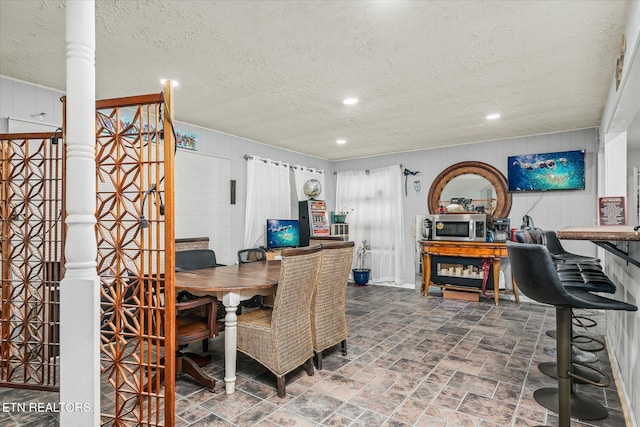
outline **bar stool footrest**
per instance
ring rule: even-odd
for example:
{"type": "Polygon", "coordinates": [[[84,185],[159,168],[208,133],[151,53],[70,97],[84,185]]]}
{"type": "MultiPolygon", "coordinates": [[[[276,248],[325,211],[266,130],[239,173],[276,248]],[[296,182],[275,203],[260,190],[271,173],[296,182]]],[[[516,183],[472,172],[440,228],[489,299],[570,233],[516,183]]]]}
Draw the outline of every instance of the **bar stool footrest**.
{"type": "MultiPolygon", "coordinates": [[[[602,371],[596,370],[588,366],[583,367],[582,365],[574,363],[572,369],[574,374],[587,379],[592,383],[584,381],[574,376],[572,381],[577,384],[591,384],[595,383],[599,385],[606,383],[601,383],[601,379],[609,380],[608,376],[597,375],[602,371]]],[[[538,365],[539,370],[546,375],[557,380],[557,362],[545,362],[538,365]]]]}
{"type": "MultiPolygon", "coordinates": [[[[594,353],[604,350],[606,346],[603,341],[592,336],[581,334],[573,334],[571,343],[580,350],[589,352],[594,353]],[[592,348],[584,347],[585,344],[589,344],[594,342],[598,344],[598,345],[592,348]]],[[[546,330],[546,335],[552,338],[557,339],[557,330],[546,330]]]]}
{"type": "MultiPolygon", "coordinates": [[[[583,420],[599,420],[608,417],[608,410],[598,402],[586,396],[572,392],[570,396],[571,417],[583,420]]],[[[557,388],[543,388],[534,391],[534,398],[539,404],[553,412],[559,413],[559,393],[557,388]]]]}

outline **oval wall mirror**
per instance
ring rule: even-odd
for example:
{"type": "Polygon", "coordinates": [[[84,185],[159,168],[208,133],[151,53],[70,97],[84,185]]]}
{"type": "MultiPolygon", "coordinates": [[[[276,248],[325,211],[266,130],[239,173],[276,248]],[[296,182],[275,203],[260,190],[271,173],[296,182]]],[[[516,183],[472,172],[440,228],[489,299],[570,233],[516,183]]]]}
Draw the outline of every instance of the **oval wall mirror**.
{"type": "Polygon", "coordinates": [[[455,212],[464,212],[483,213],[487,214],[487,221],[490,225],[492,218],[507,218],[510,212],[512,201],[512,195],[508,191],[507,181],[503,174],[493,166],[482,162],[468,161],[455,164],[442,171],[436,178],[430,188],[428,198],[428,207],[431,214],[439,213],[441,207],[448,208],[455,212]]]}

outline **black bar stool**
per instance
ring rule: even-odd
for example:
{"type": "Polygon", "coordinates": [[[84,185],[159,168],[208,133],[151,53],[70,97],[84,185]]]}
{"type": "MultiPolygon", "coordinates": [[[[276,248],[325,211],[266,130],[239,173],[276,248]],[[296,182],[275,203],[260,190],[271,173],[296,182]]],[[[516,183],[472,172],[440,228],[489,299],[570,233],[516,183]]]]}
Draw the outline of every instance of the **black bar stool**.
{"type": "Polygon", "coordinates": [[[600,265],[600,260],[597,258],[581,255],[569,252],[563,247],[554,230],[543,230],[544,238],[544,242],[553,258],[559,260],[576,262],[588,264],[588,263],[600,265]]]}
{"type": "MultiPolygon", "coordinates": [[[[545,245],[549,251],[559,276],[564,285],[592,292],[615,293],[616,287],[602,271],[599,259],[567,252],[562,246],[554,231],[535,229],[523,229],[516,231],[515,235],[517,242],[545,245]]],[[[573,356],[576,362],[593,362],[597,360],[595,353],[605,348],[604,343],[593,337],[582,334],[577,335],[572,332],[573,356]],[[584,346],[591,343],[591,347],[584,346]]],[[[586,329],[597,325],[594,319],[572,312],[573,323],[586,329]]],[[[540,364],[540,368],[545,374],[553,376],[552,373],[555,369],[555,363],[540,364]]],[[[578,367],[581,373],[594,382],[598,382],[598,375],[591,374],[578,367]]],[[[555,357],[556,351],[554,347],[545,348],[545,352],[555,357]]],[[[551,337],[556,339],[556,330],[546,332],[551,337]]]]}
{"type": "Polygon", "coordinates": [[[557,350],[557,366],[558,388],[542,388],[534,392],[534,399],[546,408],[559,414],[559,427],[569,427],[571,416],[582,419],[601,419],[607,416],[607,409],[596,401],[575,392],[572,380],[575,376],[572,366],[571,338],[572,334],[571,311],[575,308],[636,311],[637,306],[597,295],[578,288],[565,287],[560,280],[551,256],[547,248],[538,244],[531,244],[507,242],[507,248],[514,278],[520,290],[528,297],[538,302],[555,306],[556,310],[557,350]]]}
{"type": "MultiPolygon", "coordinates": [[[[543,230],[543,243],[549,251],[556,267],[561,281],[567,286],[580,288],[587,291],[613,294],[616,290],[616,286],[606,275],[603,271],[598,258],[568,252],[562,245],[554,230],[543,230]]],[[[605,348],[605,343],[591,336],[582,334],[578,335],[572,334],[572,340],[574,347],[574,353],[581,352],[583,358],[590,354],[596,359],[595,353],[605,348]],[[588,347],[584,345],[592,344],[588,347]]],[[[587,329],[596,326],[597,322],[592,318],[573,312],[572,317],[574,325],[587,329]]],[[[553,331],[548,331],[548,335],[555,338],[553,331]]]]}

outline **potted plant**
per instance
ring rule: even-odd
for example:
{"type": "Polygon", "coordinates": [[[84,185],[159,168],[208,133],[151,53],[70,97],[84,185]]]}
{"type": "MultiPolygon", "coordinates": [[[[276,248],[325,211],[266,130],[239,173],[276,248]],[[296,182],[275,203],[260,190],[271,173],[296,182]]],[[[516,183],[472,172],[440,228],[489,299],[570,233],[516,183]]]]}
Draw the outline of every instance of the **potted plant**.
{"type": "Polygon", "coordinates": [[[366,286],[369,280],[370,276],[371,269],[366,267],[366,259],[367,251],[370,250],[370,246],[368,245],[366,240],[363,240],[361,246],[357,249],[356,254],[356,268],[352,269],[353,276],[356,286],[366,286]]]}
{"type": "Polygon", "coordinates": [[[346,208],[342,210],[337,212],[333,215],[333,221],[336,223],[346,223],[346,219],[347,215],[354,209],[348,210],[346,208]]]}

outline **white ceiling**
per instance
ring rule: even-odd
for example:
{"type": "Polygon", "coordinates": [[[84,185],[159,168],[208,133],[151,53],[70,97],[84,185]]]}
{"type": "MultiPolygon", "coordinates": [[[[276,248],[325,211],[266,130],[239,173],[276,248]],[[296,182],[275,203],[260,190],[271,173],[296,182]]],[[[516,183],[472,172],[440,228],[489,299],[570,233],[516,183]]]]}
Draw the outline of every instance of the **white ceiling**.
{"type": "MultiPolygon", "coordinates": [[[[625,0],[559,1],[220,1],[96,0],[96,92],[99,99],[160,92],[160,78],[173,78],[180,83],[174,94],[175,119],[321,158],[336,160],[598,126],[614,72],[629,2],[625,0]],[[356,96],[361,102],[354,106],[343,106],[342,98],[356,96]],[[500,120],[488,122],[484,115],[496,112],[503,114],[500,120]],[[344,145],[335,145],[338,137],[349,141],[344,145]]],[[[65,87],[64,3],[58,0],[0,0],[0,74],[64,91],[65,87]]]]}

